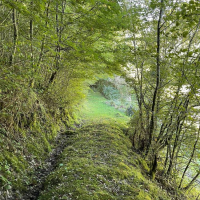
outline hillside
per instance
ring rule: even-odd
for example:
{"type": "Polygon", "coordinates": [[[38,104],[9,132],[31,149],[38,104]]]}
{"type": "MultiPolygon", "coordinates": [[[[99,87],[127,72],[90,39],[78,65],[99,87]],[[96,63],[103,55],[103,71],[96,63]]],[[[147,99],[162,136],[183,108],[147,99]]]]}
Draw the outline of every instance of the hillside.
{"type": "Polygon", "coordinates": [[[64,148],[57,161],[55,167],[46,178],[40,191],[36,199],[41,200],[60,199],[73,200],[77,199],[84,200],[153,200],[192,199],[197,199],[190,192],[189,196],[181,194],[181,191],[175,191],[170,184],[162,184],[157,181],[151,181],[149,174],[149,168],[145,160],[138,153],[133,150],[131,142],[127,134],[127,124],[130,119],[122,112],[107,104],[107,100],[98,92],[91,90],[83,104],[81,109],[78,113],[79,120],[82,123],[81,128],[76,128],[75,131],[67,131],[62,134],[69,138],[65,144],[66,148],[64,148]]]}

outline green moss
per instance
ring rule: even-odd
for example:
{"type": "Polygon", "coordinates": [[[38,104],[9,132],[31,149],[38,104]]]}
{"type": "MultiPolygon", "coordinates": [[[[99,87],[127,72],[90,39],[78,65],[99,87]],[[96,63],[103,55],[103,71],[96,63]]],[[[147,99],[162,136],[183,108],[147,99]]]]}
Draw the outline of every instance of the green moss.
{"type": "Polygon", "coordinates": [[[113,199],[113,200],[116,198],[114,197],[110,194],[104,191],[99,191],[101,192],[96,192],[94,196],[94,199],[99,200],[97,199],[105,200],[109,200],[107,199],[111,200],[113,199]]]}
{"type": "MultiPolygon", "coordinates": [[[[47,113],[47,107],[42,105],[42,99],[37,100],[37,95],[34,91],[32,94],[29,90],[26,94],[28,93],[29,97],[24,99],[24,103],[20,104],[20,105],[25,107],[20,107],[20,111],[16,113],[12,112],[13,114],[11,117],[12,122],[10,127],[6,127],[6,131],[5,134],[1,132],[0,144],[1,148],[0,157],[0,185],[1,195],[0,199],[7,199],[6,194],[12,194],[11,190],[16,191],[17,199],[21,199],[20,195],[24,192],[27,187],[33,180],[32,174],[36,167],[46,159],[53,145],[52,145],[62,124],[61,125],[61,120],[57,120],[49,113],[47,113]]],[[[3,127],[7,125],[4,123],[3,127]]]]}
{"type": "Polygon", "coordinates": [[[22,161],[16,156],[10,152],[5,151],[4,154],[4,156],[8,163],[13,167],[16,172],[23,172],[25,170],[24,161],[22,161]]]}
{"type": "Polygon", "coordinates": [[[152,200],[149,195],[142,190],[141,190],[137,196],[136,196],[135,200],[152,200]]]}
{"type": "Polygon", "coordinates": [[[140,165],[144,171],[149,172],[150,170],[148,164],[147,166],[147,162],[143,159],[144,158],[138,157],[138,161],[140,165]]]}
{"type": "MultiPolygon", "coordinates": [[[[59,130],[60,130],[60,126],[57,124],[53,124],[52,122],[51,127],[51,133],[47,133],[50,135],[48,136],[51,136],[54,140],[57,135],[59,130]]],[[[50,139],[52,138],[48,138],[50,139]]]]}
{"type": "Polygon", "coordinates": [[[122,162],[119,163],[120,168],[122,168],[122,169],[130,171],[131,170],[129,166],[122,162]]]}
{"type": "Polygon", "coordinates": [[[51,147],[50,144],[44,134],[42,134],[42,142],[44,146],[43,147],[45,151],[50,152],[51,151],[51,147]]]}
{"type": "MultiPolygon", "coordinates": [[[[102,124],[94,123],[96,124],[91,124],[80,129],[77,134],[71,135],[69,143],[70,144],[63,152],[57,168],[54,172],[49,175],[45,183],[45,189],[39,198],[40,200],[57,199],[76,199],[97,200],[106,199],[104,200],[112,199],[121,200],[125,199],[129,200],[138,198],[138,200],[145,199],[150,199],[154,191],[153,188],[148,188],[149,180],[142,174],[141,169],[135,167],[135,160],[139,158],[131,149],[131,143],[127,137],[123,133],[120,127],[115,124],[101,123],[102,124]],[[147,192],[141,193],[146,190],[148,190],[148,195],[147,192]]],[[[158,197],[161,197],[163,193],[161,189],[159,189],[158,197]]],[[[156,184],[152,183],[150,184],[154,185],[156,184]]]]}
{"type": "Polygon", "coordinates": [[[48,154],[51,150],[51,146],[48,140],[47,139],[46,134],[45,134],[42,132],[35,132],[35,134],[31,137],[28,138],[27,141],[26,147],[29,153],[30,152],[33,156],[37,157],[37,159],[39,159],[43,160],[48,154]]]}
{"type": "Polygon", "coordinates": [[[9,190],[13,188],[17,189],[15,190],[23,191],[25,188],[24,182],[28,179],[27,175],[28,169],[28,164],[24,157],[20,155],[15,155],[12,151],[12,153],[8,151],[4,151],[3,153],[4,157],[1,156],[1,163],[0,167],[1,175],[0,185],[4,191],[4,189],[5,189],[9,190]]]}
{"type": "Polygon", "coordinates": [[[30,152],[35,156],[41,155],[40,156],[43,154],[43,149],[42,151],[39,147],[38,149],[38,144],[36,143],[37,144],[28,143],[27,146],[28,151],[30,152]]]}

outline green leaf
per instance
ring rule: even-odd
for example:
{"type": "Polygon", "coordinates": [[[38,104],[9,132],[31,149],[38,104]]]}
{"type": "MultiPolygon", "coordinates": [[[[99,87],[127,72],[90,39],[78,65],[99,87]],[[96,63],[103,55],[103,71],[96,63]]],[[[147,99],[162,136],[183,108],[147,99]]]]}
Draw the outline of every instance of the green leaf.
{"type": "Polygon", "coordinates": [[[182,34],[184,38],[187,37],[188,33],[188,31],[184,31],[182,34]]]}

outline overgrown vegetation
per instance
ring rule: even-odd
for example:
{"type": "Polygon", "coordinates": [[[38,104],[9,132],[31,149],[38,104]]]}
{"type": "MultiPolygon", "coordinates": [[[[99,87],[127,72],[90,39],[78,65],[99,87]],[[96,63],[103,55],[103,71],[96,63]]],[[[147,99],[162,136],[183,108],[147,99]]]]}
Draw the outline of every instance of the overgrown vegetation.
{"type": "MultiPolygon", "coordinates": [[[[72,0],[0,0],[0,143],[1,147],[0,156],[0,195],[6,200],[26,191],[28,185],[33,184],[33,173],[37,167],[42,167],[45,159],[54,146],[55,138],[67,129],[74,129],[87,123],[99,122],[99,125],[89,126],[78,133],[77,138],[73,140],[75,146],[81,136],[86,143],[87,137],[95,140],[88,141],[91,147],[85,144],[89,152],[93,147],[96,153],[96,144],[92,146],[98,138],[91,134],[87,135],[85,131],[96,133],[95,127],[103,127],[109,130],[108,135],[102,130],[99,139],[103,141],[102,145],[107,145],[109,138],[115,141],[120,133],[121,141],[112,144],[109,148],[117,150],[115,154],[127,162],[119,162],[118,158],[110,157],[113,164],[111,181],[110,183],[107,166],[100,165],[97,169],[93,159],[80,158],[81,152],[74,153],[74,159],[79,158],[75,166],[72,159],[71,169],[79,165],[89,174],[85,167],[85,163],[93,174],[98,174],[98,170],[108,176],[102,178],[112,191],[103,187],[96,177],[93,190],[86,185],[73,196],[83,194],[83,198],[87,199],[92,195],[97,199],[115,198],[130,191],[132,196],[127,198],[149,199],[164,198],[161,192],[155,192],[159,197],[153,195],[153,190],[146,186],[145,174],[141,175],[144,188],[138,190],[138,186],[131,177],[137,177],[134,167],[142,166],[144,172],[149,175],[152,181],[157,180],[163,187],[169,191],[171,196],[179,196],[183,192],[187,195],[193,187],[199,190],[199,182],[200,168],[199,164],[200,150],[199,138],[200,134],[199,118],[200,94],[200,66],[199,34],[200,22],[199,14],[200,4],[199,0],[143,0],[121,1],[99,0],[78,1],[72,0]],[[123,136],[118,128],[101,124],[106,121],[125,124],[130,118],[129,128],[125,127],[127,138],[123,136]],[[81,107],[85,97],[92,84],[107,100],[93,91],[89,92],[84,108],[81,107]],[[122,193],[113,188],[115,184],[113,180],[122,181],[122,193]],[[122,145],[122,141],[127,140],[128,136],[133,146],[126,142],[122,145]],[[118,78],[109,79],[108,76],[118,74],[118,78]],[[132,156],[139,162],[126,160],[132,156]],[[108,136],[116,132],[116,138],[108,136]],[[131,148],[139,154],[134,153],[130,154],[131,148]],[[122,150],[122,154],[118,153],[117,147],[122,150]]],[[[63,174],[64,167],[67,163],[64,158],[62,165],[54,172],[63,174]]],[[[55,191],[47,184],[44,196],[51,194],[55,191]]],[[[62,176],[58,182],[63,181],[63,185],[68,184],[62,176]]],[[[97,161],[100,162],[101,152],[97,152],[97,161]]],[[[48,177],[54,182],[54,173],[48,177]]],[[[91,180],[86,178],[85,182],[89,185],[91,180]]],[[[107,160],[102,160],[111,166],[111,162],[107,160]]],[[[197,193],[190,198],[199,198],[197,193]]],[[[79,176],[78,168],[73,171],[79,176]]],[[[74,178],[74,184],[80,186],[74,178]]],[[[64,198],[73,198],[68,194],[64,198]]],[[[134,180],[139,184],[139,177],[134,180]]],[[[63,155],[68,155],[68,149],[63,155]]],[[[71,149],[76,148],[71,144],[71,149]]],[[[58,184],[58,190],[62,190],[58,184]]]]}
{"type": "Polygon", "coordinates": [[[137,109],[137,104],[135,96],[132,91],[131,87],[126,83],[124,78],[115,75],[113,78],[101,79],[99,80],[93,85],[90,87],[95,91],[97,91],[101,93],[107,100],[107,104],[108,104],[116,108],[121,111],[125,112],[127,116],[132,116],[134,112],[133,113],[133,109],[137,109]]]}
{"type": "Polygon", "coordinates": [[[113,37],[115,36],[116,24],[120,24],[121,16],[120,11],[121,9],[117,2],[101,1],[76,2],[74,1],[28,0],[24,1],[18,0],[0,1],[0,65],[0,137],[1,148],[0,157],[0,187],[2,198],[11,198],[13,190],[20,194],[31,182],[31,175],[35,168],[41,165],[49,152],[51,151],[53,142],[58,133],[70,127],[75,121],[74,113],[74,108],[82,99],[87,86],[85,82],[86,79],[95,80],[94,75],[105,73],[117,70],[119,65],[112,51],[114,43],[113,37]]]}

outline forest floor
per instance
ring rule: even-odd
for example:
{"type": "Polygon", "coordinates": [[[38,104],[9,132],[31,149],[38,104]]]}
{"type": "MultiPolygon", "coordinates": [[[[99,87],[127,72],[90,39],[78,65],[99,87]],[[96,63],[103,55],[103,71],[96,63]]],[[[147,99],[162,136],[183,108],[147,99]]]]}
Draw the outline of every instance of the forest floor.
{"type": "Polygon", "coordinates": [[[44,190],[44,184],[47,177],[47,176],[55,170],[57,166],[60,156],[69,143],[70,137],[74,132],[75,131],[66,131],[66,132],[59,134],[59,135],[56,140],[56,146],[50,154],[48,158],[45,160],[44,165],[37,168],[34,174],[34,178],[33,179],[32,184],[28,185],[28,188],[26,192],[23,196],[22,199],[27,200],[36,200],[40,196],[40,192],[44,190]]]}
{"type": "MultiPolygon", "coordinates": [[[[127,127],[127,123],[129,119],[124,113],[106,104],[106,100],[98,93],[91,92],[84,104],[82,111],[78,113],[79,119],[82,123],[81,127],[61,133],[57,139],[55,148],[46,160],[46,164],[35,171],[35,183],[28,186],[28,190],[22,199],[43,200],[51,200],[55,199],[70,200],[78,199],[83,200],[157,200],[180,199],[179,197],[162,188],[162,185],[155,181],[151,181],[148,175],[149,169],[146,162],[136,153],[132,150],[132,146],[131,142],[124,132],[127,127]]],[[[182,197],[182,200],[190,198],[182,197]]]]}

